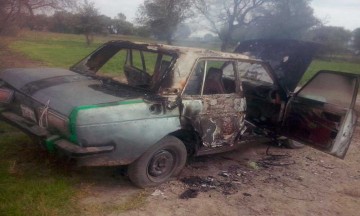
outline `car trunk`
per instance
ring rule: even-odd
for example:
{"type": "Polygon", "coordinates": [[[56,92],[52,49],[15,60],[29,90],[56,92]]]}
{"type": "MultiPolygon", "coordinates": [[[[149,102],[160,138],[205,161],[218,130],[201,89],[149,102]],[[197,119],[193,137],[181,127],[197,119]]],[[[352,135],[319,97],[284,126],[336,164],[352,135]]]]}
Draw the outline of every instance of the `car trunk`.
{"type": "MultiPolygon", "coordinates": [[[[87,77],[71,71],[62,69],[39,68],[37,69],[9,69],[4,71],[0,74],[0,78],[4,81],[11,87],[17,90],[15,100],[13,105],[18,106],[22,105],[25,107],[36,110],[42,107],[47,107],[51,110],[53,110],[62,115],[68,117],[74,108],[79,106],[99,104],[109,103],[121,101],[129,99],[142,97],[147,92],[124,85],[107,85],[106,82],[89,77],[87,77]]],[[[19,112],[22,110],[18,108],[19,112]]]]}

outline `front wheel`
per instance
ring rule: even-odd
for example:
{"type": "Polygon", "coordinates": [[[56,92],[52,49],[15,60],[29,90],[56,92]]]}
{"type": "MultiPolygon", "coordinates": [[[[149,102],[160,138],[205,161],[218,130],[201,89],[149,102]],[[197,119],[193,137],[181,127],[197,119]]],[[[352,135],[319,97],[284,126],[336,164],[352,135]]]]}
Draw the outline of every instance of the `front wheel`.
{"type": "Polygon", "coordinates": [[[166,136],[156,144],[153,146],[128,167],[128,175],[131,181],[137,186],[142,188],[155,186],[160,184],[168,180],[172,176],[179,173],[184,166],[186,162],[187,156],[187,152],[184,144],[180,140],[175,137],[171,136],[166,136]]]}

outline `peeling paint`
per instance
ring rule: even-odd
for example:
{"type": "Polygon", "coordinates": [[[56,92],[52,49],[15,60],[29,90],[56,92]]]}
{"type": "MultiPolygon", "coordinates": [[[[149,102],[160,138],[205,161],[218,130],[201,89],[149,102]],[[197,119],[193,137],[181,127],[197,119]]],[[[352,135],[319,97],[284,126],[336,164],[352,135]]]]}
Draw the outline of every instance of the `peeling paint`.
{"type": "Polygon", "coordinates": [[[208,95],[201,97],[193,97],[190,101],[186,97],[183,99],[184,109],[184,116],[187,116],[190,121],[194,123],[195,128],[202,137],[204,147],[215,148],[225,146],[233,146],[235,139],[244,126],[243,122],[244,122],[246,103],[245,99],[240,97],[239,94],[229,94],[227,95],[208,95]]]}

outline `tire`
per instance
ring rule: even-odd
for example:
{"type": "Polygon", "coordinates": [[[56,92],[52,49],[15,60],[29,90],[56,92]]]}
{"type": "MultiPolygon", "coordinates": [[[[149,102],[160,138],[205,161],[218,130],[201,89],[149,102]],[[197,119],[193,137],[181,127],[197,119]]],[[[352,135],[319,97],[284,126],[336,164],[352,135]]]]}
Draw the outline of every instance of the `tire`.
{"type": "Polygon", "coordinates": [[[180,140],[175,137],[171,136],[166,136],[156,144],[149,149],[141,156],[136,161],[129,165],[128,170],[128,175],[131,181],[137,186],[143,188],[156,186],[167,181],[173,176],[180,173],[186,162],[187,156],[187,151],[185,146],[180,140]]]}
{"type": "Polygon", "coordinates": [[[284,146],[285,146],[290,149],[299,149],[305,147],[305,145],[297,141],[289,139],[286,139],[284,142],[284,146]]]}

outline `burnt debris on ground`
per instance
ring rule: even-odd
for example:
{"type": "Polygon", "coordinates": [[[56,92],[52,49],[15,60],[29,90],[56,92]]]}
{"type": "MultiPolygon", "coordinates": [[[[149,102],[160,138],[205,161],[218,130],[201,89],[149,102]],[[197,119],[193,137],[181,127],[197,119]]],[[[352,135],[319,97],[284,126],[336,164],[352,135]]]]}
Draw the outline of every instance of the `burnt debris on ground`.
{"type": "MultiPolygon", "coordinates": [[[[257,160],[245,163],[234,159],[237,164],[233,164],[218,172],[216,176],[202,176],[199,174],[198,176],[192,175],[181,178],[180,181],[186,185],[186,190],[178,197],[182,199],[196,198],[201,192],[218,191],[225,195],[231,195],[239,192],[242,186],[252,184],[253,179],[261,173],[268,169],[272,169],[278,167],[287,167],[295,164],[295,161],[290,154],[278,154],[270,153],[268,148],[265,154],[257,160]]],[[[190,165],[194,169],[199,170],[207,169],[207,165],[204,164],[204,161],[200,161],[190,165]]],[[[225,159],[229,160],[232,158],[227,158],[225,159]]],[[[243,196],[249,196],[247,194],[243,196]]]]}
{"type": "MultiPolygon", "coordinates": [[[[230,195],[238,192],[238,186],[236,186],[234,182],[227,180],[223,181],[215,178],[211,176],[204,177],[194,176],[189,176],[191,177],[186,177],[181,179],[181,183],[182,182],[190,188],[190,191],[195,192],[195,191],[200,192],[207,192],[211,190],[215,190],[220,191],[225,195],[230,195]]],[[[190,193],[188,189],[182,195],[190,193]]],[[[188,197],[191,198],[193,197],[188,197]]]]}

